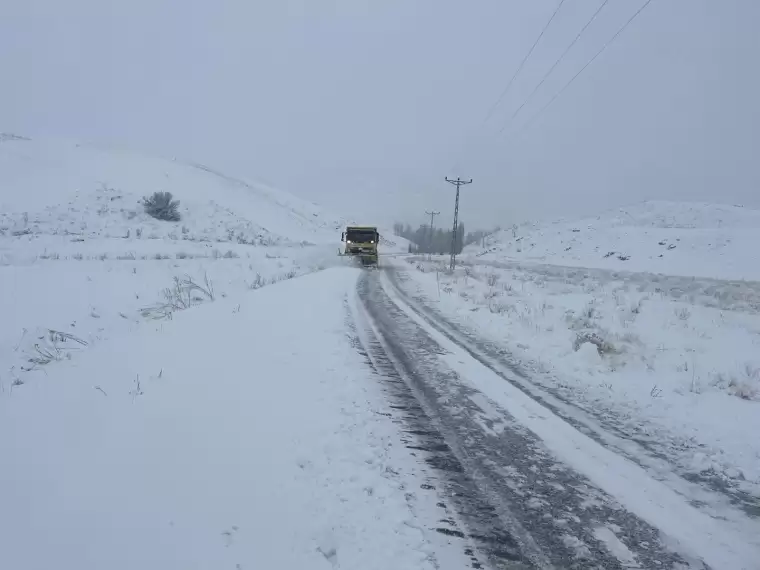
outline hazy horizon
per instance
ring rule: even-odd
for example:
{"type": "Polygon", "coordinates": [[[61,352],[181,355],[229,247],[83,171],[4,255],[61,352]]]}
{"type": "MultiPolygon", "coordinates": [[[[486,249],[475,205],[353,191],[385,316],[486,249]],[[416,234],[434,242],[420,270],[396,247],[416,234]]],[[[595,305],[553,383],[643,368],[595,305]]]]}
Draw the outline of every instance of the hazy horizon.
{"type": "Polygon", "coordinates": [[[749,0],[654,0],[609,48],[533,123],[515,135],[568,81],[646,0],[611,0],[506,131],[498,133],[604,0],[566,0],[512,87],[487,123],[484,119],[561,0],[461,3],[450,0],[409,2],[279,1],[252,6],[240,0],[214,2],[165,0],[104,3],[93,0],[38,0],[6,7],[0,26],[0,61],[5,87],[0,93],[0,130],[31,136],[60,136],[202,162],[234,175],[258,180],[365,221],[425,223],[425,209],[441,210],[435,224],[448,224],[455,194],[445,175],[475,180],[462,191],[461,218],[471,229],[534,219],[583,216],[648,199],[703,201],[760,207],[758,82],[753,70],[760,52],[760,39],[750,30],[760,15],[760,4],[749,0]]]}

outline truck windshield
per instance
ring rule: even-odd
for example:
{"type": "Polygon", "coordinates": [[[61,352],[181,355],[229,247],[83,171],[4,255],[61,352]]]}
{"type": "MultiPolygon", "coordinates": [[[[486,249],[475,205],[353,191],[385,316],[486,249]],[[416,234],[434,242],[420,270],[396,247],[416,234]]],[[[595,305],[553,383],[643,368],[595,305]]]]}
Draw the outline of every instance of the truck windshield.
{"type": "Polygon", "coordinates": [[[346,234],[346,240],[353,243],[368,243],[376,241],[377,237],[375,232],[369,231],[348,231],[346,234]]]}

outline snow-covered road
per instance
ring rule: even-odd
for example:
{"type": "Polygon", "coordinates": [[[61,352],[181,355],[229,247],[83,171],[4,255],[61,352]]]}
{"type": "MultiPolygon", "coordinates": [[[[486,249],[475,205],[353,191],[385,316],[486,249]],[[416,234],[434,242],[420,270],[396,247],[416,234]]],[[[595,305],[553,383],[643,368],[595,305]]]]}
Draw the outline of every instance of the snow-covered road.
{"type": "Polygon", "coordinates": [[[526,391],[507,367],[489,362],[489,357],[448,323],[436,322],[434,313],[425,310],[397,286],[404,273],[393,267],[384,273],[367,273],[358,285],[369,338],[375,337],[375,359],[389,361],[396,372],[388,377],[403,379],[407,392],[395,388],[396,397],[401,399],[402,418],[430,444],[422,445],[427,462],[438,467],[440,485],[452,497],[465,533],[475,537],[496,568],[517,561],[530,567],[580,568],[698,568],[753,569],[760,559],[760,527],[742,511],[713,500],[706,509],[695,505],[694,497],[673,486],[667,473],[657,473],[624,456],[585,427],[563,418],[552,406],[526,391]]]}
{"type": "Polygon", "coordinates": [[[454,330],[448,331],[398,285],[405,276],[389,258],[387,270],[330,269],[189,309],[131,334],[117,335],[47,369],[47,375],[5,389],[0,395],[0,489],[0,568],[23,570],[54,568],[101,569],[330,569],[457,570],[467,568],[754,570],[760,567],[760,530],[740,513],[724,510],[718,519],[641,466],[516,386],[512,378],[454,330]]]}

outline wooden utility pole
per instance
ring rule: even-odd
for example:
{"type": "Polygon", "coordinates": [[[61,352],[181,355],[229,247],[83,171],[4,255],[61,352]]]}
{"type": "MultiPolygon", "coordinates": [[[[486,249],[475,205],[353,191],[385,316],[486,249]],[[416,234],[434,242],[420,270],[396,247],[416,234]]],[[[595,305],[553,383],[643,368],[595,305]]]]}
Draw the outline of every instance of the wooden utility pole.
{"type": "Polygon", "coordinates": [[[450,269],[452,272],[455,267],[456,245],[456,241],[458,230],[459,196],[460,198],[460,186],[472,183],[472,178],[468,181],[462,181],[459,177],[455,180],[451,180],[447,176],[444,180],[456,186],[456,192],[452,238],[451,246],[450,269]]]}
{"type": "Polygon", "coordinates": [[[427,214],[431,216],[430,232],[430,236],[428,242],[428,260],[432,259],[432,251],[434,235],[434,217],[441,213],[437,211],[426,211],[426,215],[427,214]]]}

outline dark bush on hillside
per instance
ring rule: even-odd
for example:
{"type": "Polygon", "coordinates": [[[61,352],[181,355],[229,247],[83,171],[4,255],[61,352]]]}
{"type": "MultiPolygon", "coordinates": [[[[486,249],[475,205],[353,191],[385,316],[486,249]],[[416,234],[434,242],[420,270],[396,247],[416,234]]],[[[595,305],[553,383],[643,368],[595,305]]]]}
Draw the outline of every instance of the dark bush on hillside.
{"type": "Polygon", "coordinates": [[[177,200],[173,200],[173,195],[169,192],[155,192],[152,196],[143,198],[144,208],[146,213],[152,217],[164,221],[180,221],[181,217],[178,209],[180,202],[177,200]]]}

